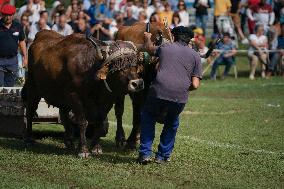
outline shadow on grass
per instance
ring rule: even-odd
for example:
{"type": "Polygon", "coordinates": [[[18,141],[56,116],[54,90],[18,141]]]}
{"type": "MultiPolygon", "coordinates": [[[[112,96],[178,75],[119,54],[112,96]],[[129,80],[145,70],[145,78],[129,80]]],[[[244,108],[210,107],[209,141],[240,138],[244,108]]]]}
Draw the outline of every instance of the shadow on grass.
{"type": "MultiPolygon", "coordinates": [[[[28,146],[25,144],[23,139],[17,138],[0,138],[0,146],[5,149],[9,149],[14,150],[21,152],[30,152],[38,154],[53,155],[59,155],[63,156],[68,155],[72,155],[76,158],[78,151],[76,150],[71,150],[66,148],[63,142],[64,132],[56,131],[33,131],[33,138],[37,140],[45,140],[47,141],[41,142],[36,141],[36,143],[32,145],[28,146]]],[[[114,140],[111,140],[102,138],[100,143],[102,147],[103,154],[93,157],[103,162],[110,163],[131,163],[135,162],[135,158],[130,156],[136,151],[130,151],[126,150],[122,147],[118,148],[115,144],[114,140]]],[[[75,140],[76,147],[78,144],[79,139],[75,139],[75,140]]]]}

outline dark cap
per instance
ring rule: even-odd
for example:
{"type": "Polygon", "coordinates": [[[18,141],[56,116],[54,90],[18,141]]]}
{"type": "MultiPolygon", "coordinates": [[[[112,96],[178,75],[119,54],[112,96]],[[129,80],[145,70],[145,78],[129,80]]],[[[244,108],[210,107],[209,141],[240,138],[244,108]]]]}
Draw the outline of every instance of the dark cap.
{"type": "Polygon", "coordinates": [[[190,28],[182,26],[179,26],[172,29],[172,34],[175,35],[182,35],[186,36],[190,38],[193,38],[194,36],[193,32],[190,28]]]}

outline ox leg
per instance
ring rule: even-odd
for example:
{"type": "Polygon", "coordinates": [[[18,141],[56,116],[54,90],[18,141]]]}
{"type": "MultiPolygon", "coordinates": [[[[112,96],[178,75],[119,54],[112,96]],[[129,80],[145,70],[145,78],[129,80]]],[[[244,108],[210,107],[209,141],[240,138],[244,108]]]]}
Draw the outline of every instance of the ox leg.
{"type": "Polygon", "coordinates": [[[122,118],[124,110],[124,106],[125,96],[121,96],[123,97],[117,99],[115,103],[115,114],[117,121],[117,127],[115,141],[116,141],[116,145],[117,147],[121,147],[124,146],[126,140],[125,139],[125,133],[122,124],[122,118]]]}
{"type": "Polygon", "coordinates": [[[64,143],[67,149],[75,150],[74,142],[73,125],[70,119],[69,118],[69,110],[64,109],[60,108],[59,110],[60,118],[61,122],[64,127],[65,131],[64,135],[64,143]]]}
{"type": "Polygon", "coordinates": [[[35,142],[32,137],[32,125],[33,117],[35,116],[38,105],[40,101],[40,97],[39,97],[35,94],[29,94],[29,91],[36,91],[34,90],[29,90],[28,92],[27,90],[28,97],[27,95],[26,113],[26,125],[25,138],[25,142],[27,145],[31,145],[35,142]]]}
{"type": "Polygon", "coordinates": [[[70,103],[73,115],[72,118],[70,118],[72,121],[73,122],[79,126],[80,130],[80,140],[79,151],[78,156],[83,158],[87,158],[90,154],[87,147],[86,133],[86,129],[88,124],[88,122],[86,118],[83,104],[81,100],[77,94],[76,93],[72,93],[69,95],[69,99],[68,99],[70,103]]]}
{"type": "Polygon", "coordinates": [[[141,95],[136,95],[131,96],[132,101],[133,113],[133,123],[132,121],[133,127],[131,131],[130,135],[127,140],[126,143],[126,149],[135,150],[136,148],[136,144],[138,144],[140,139],[140,127],[141,117],[140,113],[143,101],[143,98],[140,99],[139,96],[141,95]]]}

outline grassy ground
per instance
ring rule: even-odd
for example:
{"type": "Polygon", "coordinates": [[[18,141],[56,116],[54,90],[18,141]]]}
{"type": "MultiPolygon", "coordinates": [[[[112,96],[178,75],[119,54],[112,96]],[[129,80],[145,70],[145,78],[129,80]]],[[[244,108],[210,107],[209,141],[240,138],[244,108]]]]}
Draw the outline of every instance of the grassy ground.
{"type": "MultiPolygon", "coordinates": [[[[181,116],[181,125],[177,135],[176,143],[171,162],[166,165],[151,164],[144,166],[134,163],[138,152],[125,152],[115,148],[114,138],[115,130],[115,118],[112,111],[109,117],[111,121],[110,133],[103,141],[104,154],[98,157],[94,157],[86,160],[77,158],[73,153],[65,150],[62,140],[63,128],[58,125],[34,125],[37,138],[37,144],[30,148],[26,148],[21,140],[0,138],[0,188],[145,188],[284,188],[284,78],[277,77],[270,80],[258,79],[252,81],[248,80],[248,67],[245,57],[238,59],[238,67],[241,78],[237,79],[230,78],[220,81],[214,81],[204,80],[200,89],[191,94],[190,100],[181,116]]],[[[129,134],[131,121],[131,108],[129,99],[127,98],[124,119],[125,129],[129,134]]],[[[161,125],[157,125],[156,137],[154,148],[154,152],[157,146],[161,125]]]]}

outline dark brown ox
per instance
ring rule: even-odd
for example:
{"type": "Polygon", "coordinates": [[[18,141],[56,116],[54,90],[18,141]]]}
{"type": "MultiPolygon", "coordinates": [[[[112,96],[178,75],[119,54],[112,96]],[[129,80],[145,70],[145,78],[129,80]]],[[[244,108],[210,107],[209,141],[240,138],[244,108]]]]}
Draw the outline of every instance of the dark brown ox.
{"type": "Polygon", "coordinates": [[[92,152],[97,153],[98,147],[98,140],[101,135],[103,122],[114,101],[118,96],[123,96],[130,91],[134,92],[142,89],[143,81],[138,76],[140,67],[137,60],[137,52],[134,46],[130,43],[119,41],[109,44],[104,43],[93,39],[87,40],[85,36],[78,34],[74,34],[64,37],[52,31],[42,31],[37,34],[35,40],[29,50],[28,77],[23,89],[23,98],[26,104],[27,131],[26,136],[26,141],[31,143],[32,127],[32,120],[40,100],[43,97],[48,104],[58,107],[60,111],[61,120],[65,128],[65,137],[64,142],[67,147],[73,148],[73,141],[72,124],[74,123],[78,125],[80,129],[80,138],[79,157],[85,157],[89,156],[85,134],[87,125],[89,120],[93,121],[98,129],[94,129],[99,133],[96,134],[92,143],[92,152]],[[119,51],[119,56],[116,52],[119,51]]]}
{"type": "MultiPolygon", "coordinates": [[[[142,77],[144,81],[145,85],[145,89],[137,93],[131,93],[129,94],[132,100],[133,114],[133,127],[130,135],[126,141],[126,147],[131,149],[135,149],[137,144],[139,140],[140,130],[140,111],[145,99],[149,87],[155,76],[156,72],[155,68],[156,64],[152,62],[152,63],[144,65],[144,72],[142,73],[142,77]]],[[[124,40],[133,42],[140,49],[138,50],[143,50],[144,37],[144,33],[146,30],[146,24],[142,23],[137,24],[132,26],[126,26],[121,28],[118,32],[116,38],[118,40],[124,40]]],[[[116,142],[118,146],[123,145],[125,141],[125,135],[124,130],[122,126],[122,118],[124,110],[124,104],[125,96],[120,96],[122,97],[116,100],[115,107],[115,112],[117,123],[116,142]]],[[[150,25],[150,31],[152,34],[152,42],[156,45],[161,45],[160,43],[167,41],[170,41],[170,31],[165,28],[165,26],[159,23],[155,23],[150,25]]]]}

